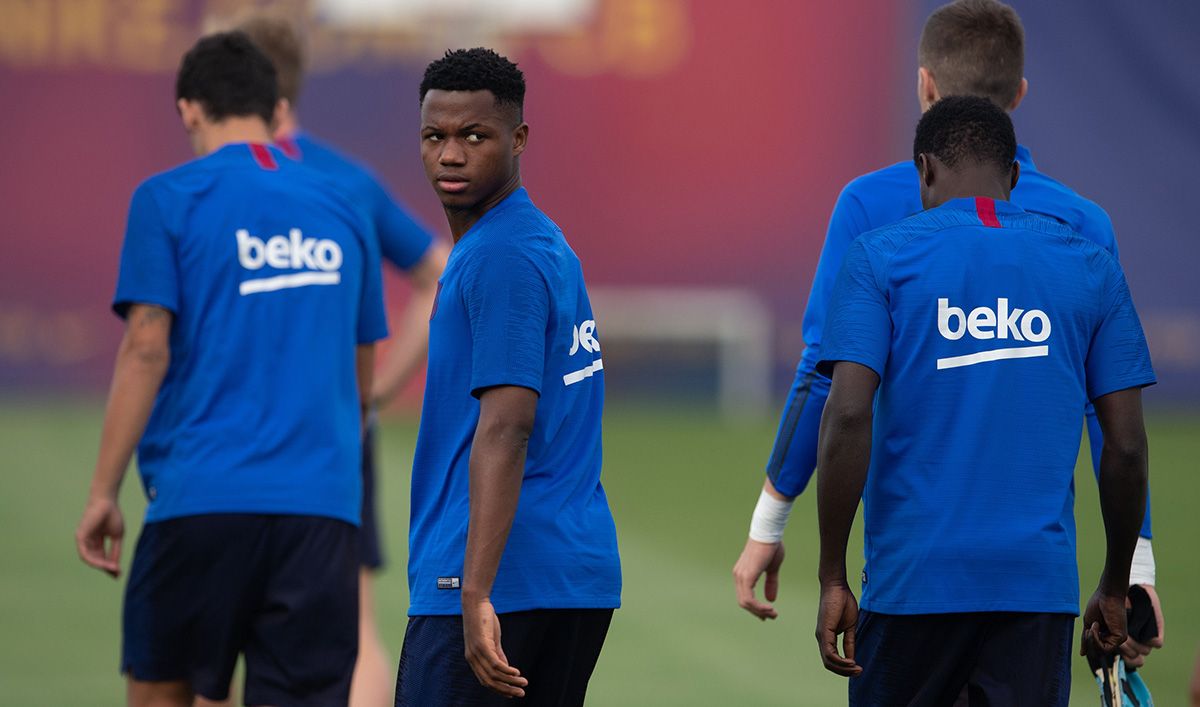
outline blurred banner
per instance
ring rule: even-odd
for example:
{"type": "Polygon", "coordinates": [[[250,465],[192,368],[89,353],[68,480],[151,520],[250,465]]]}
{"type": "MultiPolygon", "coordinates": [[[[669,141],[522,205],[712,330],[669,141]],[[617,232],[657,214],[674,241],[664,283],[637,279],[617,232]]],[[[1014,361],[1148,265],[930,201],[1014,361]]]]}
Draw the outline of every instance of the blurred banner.
{"type": "MultiPolygon", "coordinates": [[[[6,391],[99,390],[106,384],[121,326],[108,309],[129,196],[140,180],[191,157],[173,105],[173,77],[180,56],[200,33],[253,6],[294,13],[308,26],[313,69],[299,107],[305,128],[367,161],[424,221],[444,232],[444,220],[419,164],[417,87],[424,65],[448,47],[492,45],[520,63],[527,76],[530,147],[523,158],[523,176],[536,202],[559,223],[584,262],[590,283],[609,288],[704,288],[753,295],[770,314],[769,358],[779,396],[802,348],[799,325],[829,213],[841,185],[858,174],[907,157],[915,119],[915,40],[930,3],[852,0],[836,3],[748,0],[739,3],[674,0],[410,0],[328,0],[248,3],[225,0],[0,0],[0,199],[0,384],[6,391]]],[[[1061,3],[1016,3],[1029,32],[1030,99],[1016,114],[1019,133],[1042,168],[1104,205],[1114,218],[1137,303],[1145,316],[1161,380],[1156,399],[1200,402],[1200,291],[1186,272],[1196,248],[1188,228],[1183,169],[1200,161],[1200,101],[1189,73],[1200,61],[1180,19],[1152,7],[1073,0],[1061,3]]],[[[392,297],[403,298],[403,287],[392,277],[392,297]]]]}

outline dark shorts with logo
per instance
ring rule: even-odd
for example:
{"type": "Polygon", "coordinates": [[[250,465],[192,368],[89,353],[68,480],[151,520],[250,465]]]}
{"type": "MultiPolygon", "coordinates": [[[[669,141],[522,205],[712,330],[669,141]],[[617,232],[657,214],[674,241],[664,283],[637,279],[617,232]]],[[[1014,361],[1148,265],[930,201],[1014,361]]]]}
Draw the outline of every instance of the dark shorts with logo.
{"type": "Polygon", "coordinates": [[[382,543],[380,523],[377,511],[376,486],[377,437],[378,423],[373,413],[369,418],[364,438],[362,456],[362,483],[363,495],[361,511],[361,523],[359,535],[360,562],[362,566],[372,570],[377,570],[383,567],[385,559],[382,543]]]}
{"type": "Polygon", "coordinates": [[[1074,616],[1058,613],[983,612],[915,615],[893,615],[862,611],[857,625],[854,660],[864,669],[861,675],[849,681],[849,705],[858,706],[895,705],[941,707],[955,705],[1036,705],[1040,707],[1066,707],[1069,699],[1074,616]]]}
{"type": "Polygon", "coordinates": [[[613,613],[613,609],[558,609],[516,612],[500,614],[501,644],[510,665],[516,667],[529,682],[524,699],[509,699],[492,692],[480,684],[466,661],[462,616],[417,616],[409,619],[399,664],[395,703],[397,707],[477,707],[531,705],[566,707],[583,705],[588,683],[602,648],[613,613]]]}
{"type": "Polygon", "coordinates": [[[245,655],[245,697],[246,704],[301,705],[346,705],[358,644],[358,596],[357,528],[348,523],[323,517],[243,514],[213,514],[184,517],[146,524],[139,538],[126,591],[123,618],[122,672],[140,681],[186,681],[196,694],[212,700],[226,699],[238,654],[245,655]]]}

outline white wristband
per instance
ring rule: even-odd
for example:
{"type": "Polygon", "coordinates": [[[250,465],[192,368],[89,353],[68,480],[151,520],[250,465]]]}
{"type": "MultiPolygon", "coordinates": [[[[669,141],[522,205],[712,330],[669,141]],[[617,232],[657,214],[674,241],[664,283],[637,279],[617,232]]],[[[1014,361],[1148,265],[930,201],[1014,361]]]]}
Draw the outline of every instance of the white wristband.
{"type": "Polygon", "coordinates": [[[1144,537],[1139,537],[1134,551],[1130,574],[1130,585],[1138,584],[1155,585],[1156,569],[1151,540],[1144,537]]]}
{"type": "Polygon", "coordinates": [[[793,501],[781,501],[770,494],[764,489],[761,494],[753,514],[749,535],[750,539],[764,543],[773,544],[781,541],[793,505],[793,501]]]}

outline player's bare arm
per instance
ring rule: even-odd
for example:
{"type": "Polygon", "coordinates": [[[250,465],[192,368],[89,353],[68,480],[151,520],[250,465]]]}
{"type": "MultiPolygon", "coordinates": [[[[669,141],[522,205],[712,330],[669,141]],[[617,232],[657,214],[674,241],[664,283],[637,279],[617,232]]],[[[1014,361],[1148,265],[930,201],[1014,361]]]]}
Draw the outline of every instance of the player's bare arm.
{"type": "Polygon", "coordinates": [[[821,592],[816,631],[816,636],[823,664],[830,672],[849,677],[861,673],[862,669],[854,660],[854,646],[858,605],[847,579],[846,550],[850,532],[866,482],[872,442],[872,402],[880,378],[871,368],[843,360],[835,365],[831,390],[821,421],[818,449],[818,516],[820,540],[819,576],[821,592]],[[838,635],[844,635],[841,655],[838,650],[838,635]]]}
{"type": "Polygon", "coordinates": [[[779,493],[769,479],[765,479],[763,487],[765,498],[761,498],[752,523],[751,536],[747,538],[746,544],[733,569],[734,582],[739,606],[761,620],[778,618],[778,613],[773,604],[777,599],[779,587],[779,574],[785,555],[785,549],[781,539],[771,542],[775,534],[767,538],[756,537],[755,526],[773,519],[778,527],[777,534],[781,536],[786,517],[785,508],[789,510],[794,498],[779,493]],[[766,602],[759,601],[755,593],[756,584],[765,575],[763,591],[766,602]]]}
{"type": "Polygon", "coordinates": [[[435,240],[418,263],[406,273],[412,286],[412,291],[397,329],[401,333],[388,349],[374,383],[371,398],[376,405],[384,405],[402,389],[421,368],[427,352],[429,333],[428,321],[437,292],[437,282],[445,267],[450,249],[445,243],[435,240]]]}
{"type": "Polygon", "coordinates": [[[521,489],[529,437],[533,428],[538,396],[534,390],[516,386],[499,386],[483,391],[480,397],[480,417],[473,440],[469,466],[469,527],[464,563],[464,586],[462,592],[463,625],[467,660],[480,682],[497,693],[512,697],[522,697],[528,682],[514,666],[509,665],[501,645],[500,624],[490,600],[490,594],[516,511],[521,489]]]}
{"type": "Polygon", "coordinates": [[[75,534],[77,551],[84,562],[116,578],[120,572],[121,545],[124,533],[123,517],[118,504],[118,494],[125,473],[152,410],[155,399],[170,362],[169,338],[173,317],[170,311],[153,305],[132,304],[128,310],[126,329],[118,350],[113,378],[106,410],[99,451],[86,507],[75,534]]]}
{"type": "Polygon", "coordinates": [[[1094,403],[1104,436],[1099,482],[1100,500],[1106,535],[1106,559],[1099,585],[1084,610],[1081,655],[1092,649],[1109,654],[1126,640],[1126,596],[1132,559],[1143,517],[1148,476],[1148,451],[1143,419],[1140,387],[1111,393],[1097,398],[1094,403]]]}

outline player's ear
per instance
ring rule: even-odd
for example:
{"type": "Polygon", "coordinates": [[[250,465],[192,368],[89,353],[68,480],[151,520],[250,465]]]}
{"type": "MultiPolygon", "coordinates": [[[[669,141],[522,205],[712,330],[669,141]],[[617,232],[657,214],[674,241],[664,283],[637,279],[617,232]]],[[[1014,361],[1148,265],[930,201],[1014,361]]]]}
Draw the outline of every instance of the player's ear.
{"type": "Polygon", "coordinates": [[[1010,190],[1015,188],[1019,180],[1020,174],[1020,169],[1019,162],[1014,160],[1010,168],[1011,174],[1011,179],[1010,190]]]}
{"type": "Polygon", "coordinates": [[[926,111],[940,98],[937,88],[935,79],[931,71],[925,67],[919,67],[917,85],[918,99],[922,112],[926,111]]]}
{"type": "Polygon", "coordinates": [[[286,98],[281,97],[277,101],[273,112],[272,123],[271,127],[273,131],[278,129],[288,115],[291,108],[290,101],[286,98]]]}
{"type": "Polygon", "coordinates": [[[523,122],[515,128],[513,134],[513,157],[519,156],[526,148],[529,130],[528,124],[523,122]]]}
{"type": "Polygon", "coordinates": [[[922,186],[927,188],[932,186],[934,180],[932,166],[927,154],[921,152],[917,157],[917,166],[922,186]]]}
{"type": "Polygon", "coordinates": [[[1017,93],[1015,97],[1007,109],[1010,112],[1014,111],[1020,104],[1027,93],[1028,89],[1028,83],[1027,79],[1023,77],[1019,85],[1017,93]]]}
{"type": "Polygon", "coordinates": [[[185,130],[190,133],[195,130],[199,123],[201,110],[198,103],[181,97],[177,102],[176,106],[185,130]]]}

